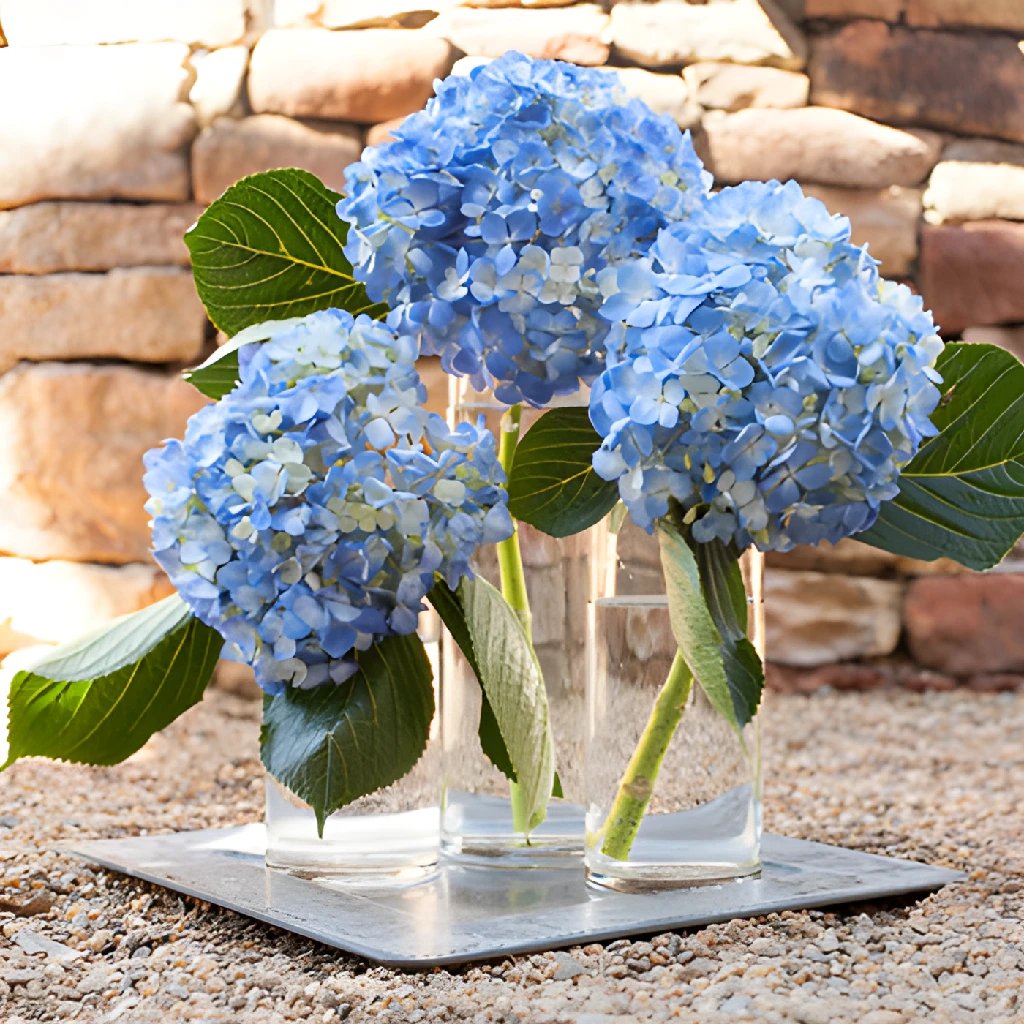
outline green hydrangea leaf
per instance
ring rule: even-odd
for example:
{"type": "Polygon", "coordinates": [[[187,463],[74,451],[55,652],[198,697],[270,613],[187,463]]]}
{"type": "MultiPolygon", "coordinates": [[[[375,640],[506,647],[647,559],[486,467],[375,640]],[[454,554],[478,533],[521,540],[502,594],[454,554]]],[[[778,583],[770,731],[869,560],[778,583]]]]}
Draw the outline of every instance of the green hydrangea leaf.
{"type": "Polygon", "coordinates": [[[941,355],[936,366],[943,378],[941,403],[931,418],[940,434],[927,440],[900,475],[900,494],[892,501],[884,503],[877,522],[867,531],[857,535],[858,540],[895,554],[926,560],[948,557],[971,569],[982,570],[996,565],[1024,534],[1024,367],[1011,353],[988,344],[951,343],[941,355]]]}
{"type": "Polygon", "coordinates": [[[77,763],[108,765],[118,763],[140,749],[147,739],[200,700],[211,677],[224,641],[216,631],[197,620],[178,596],[174,595],[55,649],[11,678],[6,701],[8,748],[3,768],[26,756],[41,756],[77,763]]]}
{"type": "Polygon", "coordinates": [[[356,281],[343,249],[348,227],[336,214],[335,205],[341,197],[304,169],[286,168],[262,172],[241,179],[212,203],[185,235],[198,294],[213,324],[230,336],[263,321],[288,319],[331,307],[378,317],[387,311],[370,301],[362,284],[356,281]]]}
{"type": "Polygon", "coordinates": [[[497,589],[480,577],[464,580],[454,595],[442,581],[436,584],[428,597],[475,671],[499,736],[492,735],[490,722],[481,719],[481,741],[486,754],[503,772],[502,761],[513,770],[517,784],[516,812],[523,815],[522,827],[529,832],[542,822],[555,785],[554,751],[545,686],[539,663],[520,620],[497,589]]]}
{"type": "Polygon", "coordinates": [[[666,520],[661,520],[658,531],[672,628],[680,653],[711,704],[738,732],[751,720],[759,702],[763,675],[759,677],[750,658],[750,652],[760,665],[756,653],[745,637],[738,636],[732,624],[738,622],[738,606],[731,586],[725,577],[706,582],[702,576],[696,555],[680,532],[666,520]],[[715,613],[711,611],[707,594],[709,582],[715,613]],[[726,635],[716,625],[716,616],[722,620],[726,635]]]}
{"type": "Polygon", "coordinates": [[[555,408],[542,415],[519,442],[515,452],[508,485],[510,513],[517,519],[529,524],[552,536],[564,537],[583,531],[603,519],[618,502],[618,485],[603,480],[594,472],[591,462],[593,454],[600,446],[601,438],[590,423],[588,411],[584,408],[555,408]]]}
{"type": "Polygon", "coordinates": [[[702,590],[712,620],[720,638],[719,647],[737,723],[742,726],[751,721],[757,712],[764,684],[764,668],[756,649],[748,638],[748,599],[739,564],[740,552],[718,540],[694,544],[693,548],[699,572],[702,590]]]}
{"type": "MultiPolygon", "coordinates": [[[[481,674],[472,640],[458,596],[450,591],[446,584],[439,578],[429,597],[442,617],[453,639],[466,659],[478,680],[481,674]]],[[[482,750],[494,766],[513,782],[517,781],[515,770],[503,738],[498,723],[485,692],[481,691],[481,707],[478,734],[482,750]]]]}
{"type": "Polygon", "coordinates": [[[357,799],[393,783],[409,772],[424,752],[435,707],[430,663],[418,635],[386,637],[357,657],[359,671],[345,683],[324,685],[305,690],[291,687],[279,695],[265,697],[261,741],[261,758],[270,775],[314,809],[321,835],[327,816],[357,799]]]}

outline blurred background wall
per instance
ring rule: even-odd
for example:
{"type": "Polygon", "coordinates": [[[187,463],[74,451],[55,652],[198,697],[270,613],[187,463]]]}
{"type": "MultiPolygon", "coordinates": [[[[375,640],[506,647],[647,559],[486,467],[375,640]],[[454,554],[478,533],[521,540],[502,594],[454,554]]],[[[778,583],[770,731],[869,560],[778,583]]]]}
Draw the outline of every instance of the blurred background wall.
{"type": "MultiPolygon", "coordinates": [[[[853,223],[855,241],[869,243],[884,272],[921,290],[946,336],[991,341],[1024,354],[1024,8],[1022,0],[758,0],[577,3],[555,0],[0,0],[0,655],[27,644],[59,640],[165,594],[168,586],[150,560],[140,458],[143,451],[180,430],[200,400],[177,374],[212,350],[216,338],[193,291],[182,233],[208,203],[244,174],[277,166],[302,166],[339,189],[345,166],[431,95],[433,79],[514,48],[536,56],[620,69],[625,87],[690,130],[718,182],[792,177],[853,223]]],[[[771,559],[769,652],[774,685],[800,688],[884,685],[1009,687],[1024,676],[1024,578],[1014,560],[983,576],[894,558],[850,542],[771,559]]],[[[427,367],[434,405],[444,405],[446,385],[435,367],[427,367]]]]}

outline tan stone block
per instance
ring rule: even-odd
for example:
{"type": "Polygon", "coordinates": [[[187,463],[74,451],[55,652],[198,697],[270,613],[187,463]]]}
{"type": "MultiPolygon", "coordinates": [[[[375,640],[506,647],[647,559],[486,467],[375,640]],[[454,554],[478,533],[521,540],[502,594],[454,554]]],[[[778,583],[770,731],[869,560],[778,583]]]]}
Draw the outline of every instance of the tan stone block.
{"type": "Polygon", "coordinates": [[[934,224],[948,221],[998,218],[1024,220],[1024,145],[978,139],[974,140],[957,140],[945,148],[940,161],[933,170],[924,198],[927,219],[934,224]]]}
{"type": "Polygon", "coordinates": [[[969,571],[950,559],[942,558],[929,562],[892,554],[847,537],[833,546],[825,542],[815,546],[800,546],[786,553],[769,553],[766,557],[766,564],[771,567],[793,570],[807,570],[841,575],[891,577],[913,577],[938,574],[949,575],[969,571]]]}
{"type": "Polygon", "coordinates": [[[187,48],[174,42],[106,47],[11,47],[0,49],[0,96],[17,99],[5,104],[0,162],[0,208],[20,205],[48,198],[99,198],[116,197],[169,201],[188,200],[190,191],[185,147],[195,133],[195,113],[181,100],[191,77],[185,67],[187,48]]]}
{"type": "Polygon", "coordinates": [[[195,79],[189,92],[189,98],[201,126],[209,125],[219,116],[243,116],[246,111],[242,93],[242,87],[248,64],[249,52],[246,46],[232,46],[202,54],[194,54],[190,60],[195,73],[195,79]]]}
{"type": "Polygon", "coordinates": [[[766,565],[770,568],[801,570],[842,575],[886,576],[892,574],[899,557],[850,538],[846,538],[833,545],[826,542],[815,545],[801,545],[785,553],[773,552],[766,554],[766,565]]]}
{"type": "Polygon", "coordinates": [[[481,8],[530,8],[563,7],[572,6],[577,0],[459,0],[459,6],[481,8]]]}
{"type": "Polygon", "coordinates": [[[500,9],[454,8],[445,11],[421,30],[425,34],[442,36],[465,54],[497,57],[510,50],[517,50],[535,58],[558,59],[584,65],[603,65],[609,57],[609,47],[605,39],[609,18],[597,4],[581,4],[567,8],[522,10],[509,8],[500,9]]]}
{"type": "Polygon", "coordinates": [[[925,303],[932,311],[944,334],[955,335],[967,327],[1024,321],[1024,223],[992,220],[944,226],[924,225],[922,232],[920,282],[925,303]]]}
{"type": "Polygon", "coordinates": [[[817,18],[848,20],[856,18],[877,18],[893,22],[898,21],[904,11],[906,0],[804,0],[805,14],[808,19],[817,18]]]}
{"type": "Polygon", "coordinates": [[[896,186],[881,190],[860,190],[808,184],[805,191],[823,202],[831,212],[847,216],[851,220],[853,242],[858,245],[868,245],[871,255],[881,261],[881,272],[888,277],[907,275],[911,271],[918,254],[918,232],[922,209],[921,190],[896,186]]]}
{"type": "Polygon", "coordinates": [[[360,130],[350,125],[322,123],[308,124],[277,115],[258,115],[237,120],[222,117],[203,130],[193,147],[193,183],[197,201],[209,204],[241,177],[276,167],[300,167],[314,174],[335,190],[343,185],[345,167],[358,159],[363,148],[360,130]]]}
{"type": "Polygon", "coordinates": [[[151,562],[114,567],[57,560],[40,563],[21,558],[1,557],[0,562],[0,655],[31,644],[65,642],[105,624],[116,617],[136,611],[172,593],[174,588],[161,569],[151,562]]]}
{"type": "Polygon", "coordinates": [[[749,108],[785,108],[806,106],[811,82],[805,74],[776,68],[707,62],[701,62],[684,68],[683,77],[696,101],[704,108],[731,111],[749,108]]]}
{"type": "Polygon", "coordinates": [[[281,28],[304,27],[314,27],[318,22],[318,17],[323,4],[322,0],[274,0],[273,15],[273,22],[275,26],[281,28]]]}
{"type": "Polygon", "coordinates": [[[130,367],[52,364],[23,364],[0,377],[0,434],[6,439],[0,454],[0,551],[33,559],[55,558],[122,564],[147,560],[150,542],[148,517],[143,507],[147,496],[142,484],[142,454],[169,437],[182,435],[186,418],[206,401],[176,374],[161,374],[130,367]]]}
{"type": "Polygon", "coordinates": [[[926,667],[956,675],[974,675],[980,673],[1018,672],[1024,668],[1024,631],[1020,627],[1020,610],[1024,595],[1024,573],[973,573],[956,577],[934,577],[915,580],[909,585],[904,610],[908,646],[915,660],[926,667]]]}
{"type": "Polygon", "coordinates": [[[19,360],[116,358],[155,363],[193,362],[201,353],[206,322],[203,308],[196,295],[191,274],[186,270],[167,268],[116,269],[104,274],[65,274],[0,277],[0,368],[6,369],[19,360]]]}
{"type": "Polygon", "coordinates": [[[452,5],[452,0],[373,0],[372,4],[364,0],[324,0],[318,16],[319,23],[330,29],[348,29],[378,27],[403,28],[419,28],[436,17],[439,12],[452,5]]]}
{"type": "Polygon", "coordinates": [[[676,66],[701,61],[726,61],[744,64],[764,64],[793,69],[802,68],[806,60],[806,43],[801,32],[772,0],[727,0],[706,4],[680,3],[676,0],[662,0],[654,3],[618,3],[611,10],[610,37],[619,56],[646,66],[676,66]]]}
{"type": "Polygon", "coordinates": [[[1024,32],[1024,4],[1019,0],[905,0],[906,20],[909,25],[931,28],[958,27],[982,29],[993,29],[1019,33],[1024,32]]]}
{"type": "Polygon", "coordinates": [[[44,202],[0,212],[0,274],[46,274],[63,271],[98,271],[130,266],[187,265],[190,260],[182,236],[202,210],[194,204],[151,204],[141,206],[122,204],[66,202],[44,202]]]}
{"type": "Polygon", "coordinates": [[[442,10],[454,4],[455,0],[375,0],[371,3],[366,0],[275,0],[274,23],[279,27],[307,27],[318,25],[333,29],[352,29],[376,27],[399,28],[418,28],[435,17],[442,10]]]}
{"type": "Polygon", "coordinates": [[[916,125],[1024,142],[1024,60],[1014,35],[920,31],[864,20],[849,23],[838,31],[815,37],[810,62],[812,103],[842,108],[890,123],[916,125]]]}
{"type": "Polygon", "coordinates": [[[790,665],[807,666],[826,664],[848,659],[889,655],[895,650],[900,636],[904,584],[863,577],[846,577],[814,572],[799,572],[770,569],[765,576],[766,652],[772,661],[790,665]]]}
{"type": "Polygon", "coordinates": [[[173,40],[209,47],[223,46],[240,40],[245,32],[245,0],[89,0],[85,2],[69,2],[65,0],[0,0],[0,21],[11,46],[147,42],[173,40]]]}
{"type": "Polygon", "coordinates": [[[405,119],[405,117],[397,117],[373,126],[367,130],[366,141],[366,146],[375,146],[380,145],[392,140],[394,137],[393,132],[405,119]]]}
{"type": "Polygon", "coordinates": [[[881,125],[848,112],[820,107],[784,110],[745,110],[730,114],[711,112],[704,121],[709,168],[717,180],[730,183],[751,179],[764,180],[794,178],[804,182],[878,188],[893,185],[911,186],[922,182],[938,159],[942,139],[933,132],[902,130],[881,125]]]}
{"type": "Polygon", "coordinates": [[[670,115],[681,127],[688,128],[700,124],[701,106],[695,99],[690,89],[678,74],[661,74],[638,68],[601,68],[617,75],[626,93],[642,101],[656,113],[670,115]]]}
{"type": "Polygon", "coordinates": [[[965,681],[965,685],[972,691],[985,693],[995,693],[1015,691],[1024,689],[1024,674],[1000,672],[998,673],[983,673],[971,676],[965,681]]]}
{"type": "Polygon", "coordinates": [[[420,109],[432,94],[433,80],[448,74],[456,57],[450,43],[436,35],[421,31],[370,29],[348,32],[332,32],[320,29],[277,29],[267,32],[256,45],[250,61],[249,96],[254,111],[368,123],[381,122],[420,109]]]}

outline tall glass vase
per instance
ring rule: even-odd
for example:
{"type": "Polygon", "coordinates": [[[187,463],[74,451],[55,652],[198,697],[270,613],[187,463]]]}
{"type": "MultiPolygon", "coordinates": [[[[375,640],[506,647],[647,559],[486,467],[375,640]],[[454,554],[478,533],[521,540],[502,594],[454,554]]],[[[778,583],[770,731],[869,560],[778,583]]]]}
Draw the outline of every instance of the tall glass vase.
{"type": "MultiPolygon", "coordinates": [[[[359,799],[328,816],[322,837],[318,834],[315,812],[267,774],[265,815],[267,866],[308,878],[328,878],[340,883],[369,884],[418,881],[434,870],[438,862],[439,849],[441,753],[439,712],[435,712],[425,752],[410,772],[389,787],[359,799]]],[[[435,703],[439,697],[440,655],[440,621],[433,611],[422,614],[418,631],[432,666],[435,683],[435,703]]]]}
{"type": "MultiPolygon", "coordinates": [[[[469,664],[446,631],[443,644],[441,701],[444,791],[442,801],[441,844],[445,855],[461,860],[532,866],[582,854],[584,829],[583,776],[586,617],[591,588],[589,558],[592,542],[587,534],[558,540],[520,523],[519,539],[532,618],[532,638],[545,681],[562,796],[551,799],[546,820],[528,836],[518,827],[510,781],[484,756],[478,737],[481,709],[480,687],[469,664]]],[[[483,416],[496,437],[506,408],[487,393],[474,390],[465,379],[452,377],[448,415],[453,424],[483,416]]],[[[493,548],[483,550],[474,565],[475,571],[497,587],[501,584],[497,557],[493,548]]],[[[541,413],[524,409],[522,428],[524,433],[541,413]]]]}
{"type": "MultiPolygon", "coordinates": [[[[587,732],[585,760],[585,782],[587,805],[585,866],[590,883],[625,891],[642,891],[724,881],[759,872],[762,811],[760,715],[740,731],[714,708],[678,657],[666,597],[660,584],[656,544],[629,525],[620,538],[614,538],[603,565],[605,595],[592,602],[588,640],[587,732]]],[[[748,634],[763,659],[763,556],[752,549],[741,557],[740,566],[748,599],[748,634]]]]}

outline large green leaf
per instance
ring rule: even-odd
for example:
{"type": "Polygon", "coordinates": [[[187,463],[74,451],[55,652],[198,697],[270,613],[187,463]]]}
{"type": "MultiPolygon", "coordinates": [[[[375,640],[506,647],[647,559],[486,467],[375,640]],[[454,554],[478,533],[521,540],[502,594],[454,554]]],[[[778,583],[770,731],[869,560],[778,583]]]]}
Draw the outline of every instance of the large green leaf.
{"type": "Polygon", "coordinates": [[[750,704],[749,699],[735,700],[723,657],[723,639],[715,623],[705,597],[704,585],[694,553],[685,539],[673,525],[662,519],[658,532],[672,628],[680,653],[714,708],[739,731],[748,720],[742,710],[750,704]]]}
{"type": "Polygon", "coordinates": [[[556,408],[545,413],[519,442],[515,452],[508,486],[510,511],[513,516],[555,537],[565,537],[584,530],[598,522],[611,511],[618,499],[617,486],[602,479],[594,472],[591,461],[594,453],[600,446],[602,440],[590,423],[586,408],[556,408]]]}
{"type": "MultiPolygon", "coordinates": [[[[445,623],[456,644],[462,652],[478,680],[482,674],[476,656],[475,650],[459,597],[451,591],[440,578],[430,594],[430,599],[445,623]]],[[[481,691],[481,707],[478,734],[482,750],[491,762],[512,782],[517,782],[516,773],[492,708],[485,692],[481,691]]]]}
{"type": "Polygon", "coordinates": [[[998,563],[1024,533],[1024,366],[1011,354],[992,345],[955,343],[948,345],[936,364],[943,377],[942,400],[932,419],[940,434],[926,442],[900,475],[900,492],[896,499],[883,505],[877,524],[856,538],[886,551],[925,560],[949,557],[972,569],[986,569],[998,563]]]}
{"type": "Polygon", "coordinates": [[[289,168],[266,171],[241,179],[210,205],[184,237],[190,252],[196,288],[212,322],[231,337],[252,324],[300,316],[329,307],[343,308],[354,314],[382,315],[383,307],[371,303],[362,284],[356,281],[342,248],[348,227],[337,215],[334,208],[340,197],[307,171],[289,168]]]}
{"type": "MultiPolygon", "coordinates": [[[[428,597],[475,670],[518,784],[517,799],[527,831],[535,828],[543,821],[555,783],[554,754],[545,687],[537,657],[517,615],[494,587],[481,577],[464,580],[454,595],[443,582],[437,583],[428,597]]],[[[500,768],[497,744],[482,731],[481,741],[492,745],[484,751],[500,768]]]]}
{"type": "Polygon", "coordinates": [[[425,749],[434,708],[431,668],[420,639],[415,635],[387,637],[357,657],[359,672],[341,685],[327,684],[305,690],[290,687],[279,695],[265,697],[261,744],[261,759],[272,776],[315,810],[321,836],[326,816],[357,799],[400,780],[417,762],[425,749]]]}
{"type": "Polygon", "coordinates": [[[748,637],[748,598],[739,565],[739,552],[717,540],[695,544],[694,551],[706,604],[720,639],[720,650],[737,722],[742,726],[752,720],[757,711],[764,683],[764,671],[759,655],[748,637]]]}
{"type": "Polygon", "coordinates": [[[224,643],[219,634],[195,619],[180,598],[174,595],[142,610],[124,617],[77,640],[58,647],[12,677],[6,703],[8,748],[4,769],[21,757],[41,756],[79,763],[106,765],[119,763],[140,748],[153,733],[163,728],[201,699],[224,643]]]}

